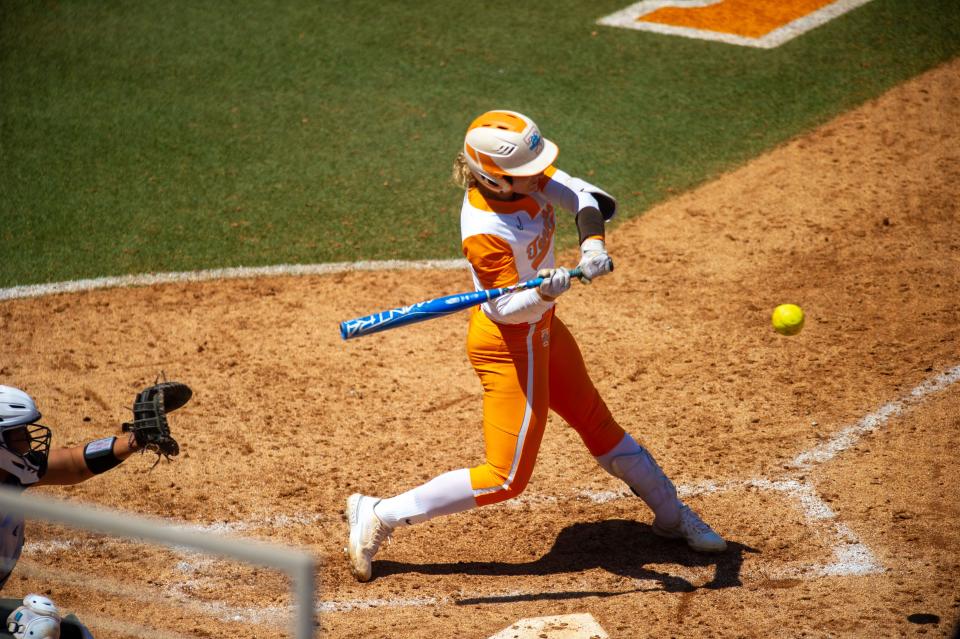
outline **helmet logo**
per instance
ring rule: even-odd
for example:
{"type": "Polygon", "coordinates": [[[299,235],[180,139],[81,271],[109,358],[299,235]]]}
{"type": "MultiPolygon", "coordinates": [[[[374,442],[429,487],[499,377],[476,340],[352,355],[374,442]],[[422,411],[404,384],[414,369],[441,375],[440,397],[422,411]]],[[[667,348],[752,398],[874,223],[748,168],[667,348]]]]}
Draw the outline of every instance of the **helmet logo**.
{"type": "Polygon", "coordinates": [[[538,130],[535,128],[530,131],[530,133],[523,139],[529,146],[529,150],[533,151],[538,149],[538,147],[542,146],[542,138],[538,130]]]}

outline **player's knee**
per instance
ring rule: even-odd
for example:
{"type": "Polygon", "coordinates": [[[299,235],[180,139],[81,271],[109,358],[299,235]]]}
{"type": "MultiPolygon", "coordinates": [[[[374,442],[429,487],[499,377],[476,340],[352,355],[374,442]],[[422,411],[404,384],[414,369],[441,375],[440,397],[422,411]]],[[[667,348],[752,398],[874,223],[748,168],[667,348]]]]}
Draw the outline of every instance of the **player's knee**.
{"type": "Polygon", "coordinates": [[[529,482],[530,473],[516,473],[512,478],[506,473],[488,465],[484,465],[475,469],[476,473],[475,477],[481,477],[480,486],[476,488],[481,492],[476,499],[484,505],[502,502],[519,496],[525,489],[529,482]]]}
{"type": "Polygon", "coordinates": [[[607,410],[598,419],[587,421],[582,425],[574,426],[578,433],[592,455],[597,457],[611,451],[623,438],[626,433],[607,410]]]}
{"type": "Polygon", "coordinates": [[[505,485],[501,485],[487,495],[486,504],[500,503],[514,498],[520,495],[526,487],[527,481],[520,483],[512,483],[505,485]]]}
{"type": "Polygon", "coordinates": [[[612,449],[623,437],[626,433],[610,412],[610,411],[597,394],[590,405],[581,415],[565,417],[583,441],[592,456],[598,457],[612,449]]]}

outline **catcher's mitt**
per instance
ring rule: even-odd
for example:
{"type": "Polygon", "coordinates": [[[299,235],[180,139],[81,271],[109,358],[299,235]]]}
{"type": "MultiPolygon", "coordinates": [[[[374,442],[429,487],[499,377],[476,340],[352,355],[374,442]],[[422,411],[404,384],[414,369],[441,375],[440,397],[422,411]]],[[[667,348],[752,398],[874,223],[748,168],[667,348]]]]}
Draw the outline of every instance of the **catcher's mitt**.
{"type": "Polygon", "coordinates": [[[167,458],[178,455],[180,446],[171,435],[166,414],[179,408],[186,404],[192,396],[192,390],[184,383],[166,381],[146,388],[138,394],[133,405],[134,422],[122,424],[122,431],[132,433],[141,451],[149,450],[157,453],[158,457],[163,456],[167,458]]]}

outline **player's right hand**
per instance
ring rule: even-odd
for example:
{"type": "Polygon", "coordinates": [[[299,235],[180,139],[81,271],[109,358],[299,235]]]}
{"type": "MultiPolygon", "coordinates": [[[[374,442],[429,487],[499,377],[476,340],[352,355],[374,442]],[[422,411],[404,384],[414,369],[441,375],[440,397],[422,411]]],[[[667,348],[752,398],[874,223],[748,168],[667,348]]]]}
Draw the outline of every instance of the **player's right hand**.
{"type": "Polygon", "coordinates": [[[543,279],[538,289],[541,297],[546,301],[552,301],[570,288],[571,284],[570,272],[566,268],[561,267],[554,269],[542,269],[536,274],[543,279]]]}

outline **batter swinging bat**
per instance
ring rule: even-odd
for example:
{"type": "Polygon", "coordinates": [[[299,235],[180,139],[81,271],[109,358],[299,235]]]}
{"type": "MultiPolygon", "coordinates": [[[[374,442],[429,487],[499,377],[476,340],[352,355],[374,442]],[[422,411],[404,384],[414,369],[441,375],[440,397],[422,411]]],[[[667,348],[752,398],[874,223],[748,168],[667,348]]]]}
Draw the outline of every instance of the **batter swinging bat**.
{"type": "MultiPolygon", "coordinates": [[[[349,320],[340,323],[340,334],[344,340],[447,315],[497,298],[507,293],[538,287],[543,282],[543,278],[538,277],[533,279],[507,287],[450,295],[349,320]]],[[[580,277],[582,273],[580,269],[574,269],[569,272],[572,278],[580,277]]]]}

